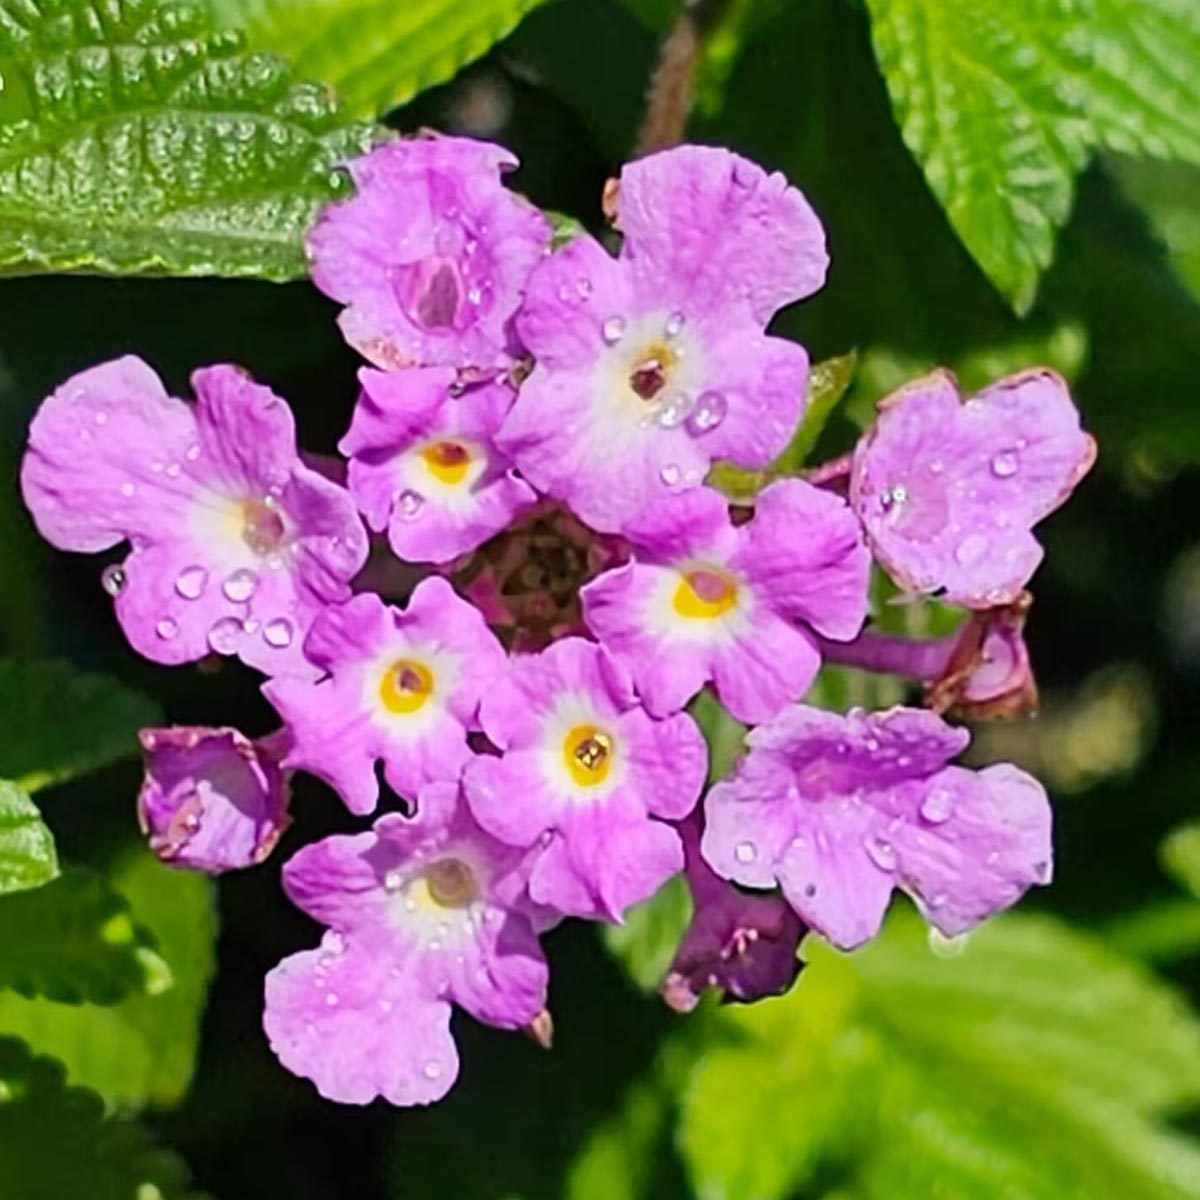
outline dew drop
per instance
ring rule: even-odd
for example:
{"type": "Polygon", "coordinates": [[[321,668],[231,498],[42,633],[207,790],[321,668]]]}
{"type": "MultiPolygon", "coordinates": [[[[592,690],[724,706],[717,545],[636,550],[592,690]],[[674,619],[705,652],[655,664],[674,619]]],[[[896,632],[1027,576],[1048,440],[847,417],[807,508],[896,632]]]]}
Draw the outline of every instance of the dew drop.
{"type": "Polygon", "coordinates": [[[169,640],[175,637],[178,633],[178,625],[172,618],[163,618],[158,621],[155,628],[157,636],[164,640],[169,640]]]}
{"type": "Polygon", "coordinates": [[[724,420],[728,411],[728,402],[722,393],[710,390],[701,394],[693,411],[688,418],[687,425],[688,431],[695,437],[716,429],[724,420]]]}
{"type": "Polygon", "coordinates": [[[343,954],[345,947],[344,937],[338,932],[335,931],[328,934],[325,940],[325,944],[330,952],[335,955],[343,954]]]}
{"type": "Polygon", "coordinates": [[[403,883],[403,877],[400,871],[394,869],[386,872],[384,880],[385,889],[390,892],[395,892],[399,890],[403,883]]]}
{"type": "Polygon", "coordinates": [[[254,571],[244,568],[236,571],[226,578],[222,586],[223,593],[230,601],[241,603],[249,600],[254,593],[258,582],[258,577],[254,571]]]}
{"type": "Polygon", "coordinates": [[[103,569],[100,577],[102,586],[105,592],[114,598],[122,592],[127,582],[126,573],[122,567],[116,564],[110,564],[103,569]]]}
{"type": "Polygon", "coordinates": [[[890,511],[895,507],[902,505],[908,500],[908,488],[901,483],[883,491],[880,498],[881,504],[885,511],[890,511]]]}
{"type": "Polygon", "coordinates": [[[438,1079],[442,1073],[442,1069],[441,1064],[434,1060],[430,1060],[424,1065],[423,1072],[427,1079],[434,1080],[438,1079]]]}
{"type": "Polygon", "coordinates": [[[380,1010],[385,1013],[390,1013],[393,1008],[393,1002],[384,998],[379,1003],[380,1010]]]}
{"type": "Polygon", "coordinates": [[[234,653],[243,630],[241,622],[232,617],[225,617],[217,621],[210,629],[208,635],[208,643],[212,650],[221,655],[230,655],[234,653]]]}
{"type": "Polygon", "coordinates": [[[625,332],[626,324],[623,318],[619,316],[612,316],[605,320],[602,326],[602,335],[605,342],[610,345],[615,345],[620,341],[625,332]]]}
{"type": "Polygon", "coordinates": [[[172,463],[167,466],[165,472],[168,477],[173,478],[177,478],[181,472],[181,466],[177,463],[172,463]]]}
{"type": "Polygon", "coordinates": [[[413,490],[405,490],[398,498],[399,508],[402,516],[408,520],[413,520],[419,515],[424,506],[425,501],[423,496],[413,490]]]}
{"type": "Polygon", "coordinates": [[[987,538],[980,534],[971,534],[958,545],[954,552],[955,559],[962,565],[968,565],[977,561],[986,550],[988,543],[987,538]]]}
{"type": "Polygon", "coordinates": [[[663,483],[671,488],[679,483],[681,476],[680,468],[674,463],[664,465],[660,472],[660,477],[663,483]]]}
{"type": "Polygon", "coordinates": [[[685,315],[679,311],[674,311],[669,316],[664,327],[664,333],[667,338],[674,338],[678,336],[684,327],[686,320],[685,315]]]}
{"type": "Polygon", "coordinates": [[[191,462],[195,462],[200,457],[201,449],[198,444],[192,444],[185,453],[186,459],[191,462]]]}
{"type": "Polygon", "coordinates": [[[592,285],[591,280],[584,276],[580,276],[577,281],[577,290],[581,299],[587,299],[590,295],[592,291],[592,285]]]}
{"type": "Polygon", "coordinates": [[[132,482],[127,481],[122,484],[120,490],[122,495],[126,497],[131,497],[135,494],[136,488],[132,482]]]}
{"type": "Polygon", "coordinates": [[[994,456],[990,464],[992,473],[999,478],[1010,478],[1019,471],[1019,460],[1017,454],[1011,451],[1004,451],[994,456]]]}
{"type": "Polygon", "coordinates": [[[955,805],[953,794],[944,788],[934,788],[924,800],[920,808],[920,816],[927,822],[931,824],[940,824],[952,817],[955,805]]]}
{"type": "Polygon", "coordinates": [[[757,847],[752,843],[747,841],[738,843],[735,849],[735,856],[738,862],[743,863],[749,863],[754,861],[757,857],[757,847]]]}
{"type": "Polygon", "coordinates": [[[198,599],[204,591],[208,578],[208,572],[203,566],[193,565],[183,569],[175,580],[175,589],[179,595],[185,599],[192,600],[198,599]]]}
{"type": "Polygon", "coordinates": [[[890,872],[895,869],[897,861],[896,851],[892,844],[885,839],[878,836],[873,836],[866,839],[864,845],[869,857],[882,870],[890,872]]]}
{"type": "Polygon", "coordinates": [[[481,289],[477,286],[472,286],[467,293],[467,300],[473,306],[480,306],[483,296],[481,289]]]}
{"type": "Polygon", "coordinates": [[[1033,863],[1033,869],[1036,879],[1044,883],[1049,879],[1050,872],[1049,863],[1043,860],[1033,863]]]}
{"type": "Polygon", "coordinates": [[[690,394],[683,392],[677,392],[669,395],[660,405],[656,413],[656,421],[659,426],[666,429],[676,428],[687,420],[695,405],[695,400],[690,394]]]}
{"type": "Polygon", "coordinates": [[[281,618],[268,622],[263,631],[264,640],[274,648],[285,648],[291,644],[293,639],[293,632],[291,624],[288,620],[281,618]]]}
{"type": "Polygon", "coordinates": [[[102,426],[108,423],[108,414],[102,410],[96,413],[94,419],[97,426],[102,426]]]}
{"type": "Polygon", "coordinates": [[[339,998],[337,994],[332,991],[326,994],[325,1001],[326,1005],[330,1007],[336,1007],[339,1002],[339,998]]]}

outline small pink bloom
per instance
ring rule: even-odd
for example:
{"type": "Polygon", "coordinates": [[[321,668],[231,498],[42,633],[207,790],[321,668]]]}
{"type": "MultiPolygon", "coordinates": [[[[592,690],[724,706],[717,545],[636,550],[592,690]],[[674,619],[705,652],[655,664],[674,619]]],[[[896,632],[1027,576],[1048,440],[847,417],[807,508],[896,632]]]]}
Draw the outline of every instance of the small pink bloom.
{"type": "Polygon", "coordinates": [[[327,208],[310,234],[308,244],[314,284],[345,307],[339,322],[348,342],[375,365],[389,370],[414,364],[468,368],[504,368],[519,350],[510,326],[529,273],[550,241],[550,224],[534,207],[501,185],[501,174],[517,166],[517,160],[502,147],[461,138],[421,137],[390,142],[348,165],[358,193],[327,208]]]}
{"type": "Polygon", "coordinates": [[[917,380],[880,403],[877,420],[855,450],[850,487],[850,502],[862,520],[875,556],[899,585],[910,590],[938,594],[948,601],[982,609],[1015,601],[1041,561],[1043,550],[1031,532],[1033,526],[1063,503],[1095,461],[1095,441],[1084,432],[1064,381],[1052,371],[1041,369],[1010,376],[964,402],[952,376],[943,370],[917,380]]]}
{"type": "Polygon", "coordinates": [[[1048,882],[1051,870],[1051,813],[1045,792],[1035,779],[1010,764],[998,764],[977,772],[945,764],[969,742],[969,736],[928,711],[900,708],[873,715],[855,709],[847,716],[797,705],[748,734],[749,751],[731,778],[714,786],[708,795],[702,853],[718,875],[748,888],[780,887],[799,918],[840,947],[850,949],[875,936],[895,887],[910,892],[929,921],[948,937],[963,933],[992,913],[1012,905],[1031,884],[1048,882]]]}
{"type": "Polygon", "coordinates": [[[124,562],[105,571],[104,584],[115,597],[116,614],[133,648],[158,663],[192,662],[213,652],[236,656],[269,674],[313,673],[300,650],[304,635],[317,612],[350,596],[349,582],[367,558],[366,535],[348,492],[304,465],[298,456],[292,415],[284,401],[234,366],[212,366],[194,373],[195,406],[169,396],[153,371],[139,359],[128,356],[77,374],[45,401],[33,419],[22,474],[23,495],[42,535],[59,548],[95,553],[129,540],[132,548],[124,562]]]}
{"type": "Polygon", "coordinates": [[[469,755],[467,733],[476,727],[480,700],[505,675],[505,653],[478,613],[442,577],[430,577],[418,585],[404,611],[387,605],[375,594],[363,593],[344,605],[324,611],[314,623],[304,646],[309,659],[326,673],[320,680],[274,679],[263,686],[264,694],[284,718],[293,740],[284,764],[310,773],[330,784],[354,814],[372,813],[378,800],[377,761],[382,760],[387,784],[400,795],[411,799],[426,782],[457,778],[469,755]]]}
{"type": "Polygon", "coordinates": [[[857,520],[841,499],[798,480],[783,480],[758,495],[752,520],[735,528],[723,497],[706,487],[671,498],[633,520],[625,529],[635,551],[632,561],[597,578],[583,589],[584,614],[590,629],[631,674],[649,712],[660,717],[679,710],[709,680],[726,708],[738,719],[751,724],[766,719],[805,694],[821,665],[813,630],[832,638],[852,639],[865,619],[870,561],[857,520]]]}
{"type": "Polygon", "coordinates": [[[480,717],[484,731],[503,754],[478,756],[468,764],[464,778],[468,802],[481,825],[507,844],[521,848],[536,847],[530,882],[532,900],[567,914],[620,920],[626,908],[649,896],[684,864],[679,836],[666,821],[680,819],[692,811],[704,782],[707,756],[704,740],[691,717],[682,714],[656,721],[639,705],[628,676],[599,645],[568,637],[538,654],[516,656],[507,675],[485,693],[480,717]]]}

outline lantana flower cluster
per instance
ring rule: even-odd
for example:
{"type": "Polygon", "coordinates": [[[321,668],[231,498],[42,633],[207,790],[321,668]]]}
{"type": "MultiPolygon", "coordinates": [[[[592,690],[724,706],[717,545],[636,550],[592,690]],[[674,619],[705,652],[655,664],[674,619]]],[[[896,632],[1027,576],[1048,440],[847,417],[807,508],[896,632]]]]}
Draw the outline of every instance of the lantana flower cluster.
{"type": "Polygon", "coordinates": [[[1041,548],[1030,530],[1068,496],[1095,456],[1063,381],[1049,370],[1027,370],[966,399],[943,371],[892,394],[850,455],[800,477],[780,478],[737,507],[706,482],[715,460],[762,471],[785,449],[804,414],[809,361],[802,346],[767,332],[774,314],[822,287],[828,263],[821,222],[786,179],[726,150],[687,145],[629,163],[605,191],[619,251],[583,234],[556,246],[550,221],[502,182],[516,160],[496,145],[426,136],[384,145],[350,165],[357,193],[323,212],[308,241],[315,284],[340,304],[344,337],[367,361],[337,461],[302,454],[287,401],[232,364],[197,370],[190,399],[172,396],[149,365],[131,356],[81,371],[45,400],[33,420],[21,477],[25,499],[43,536],[59,548],[92,554],[127,547],[101,574],[131,647],[162,665],[230,656],[259,672],[280,727],[258,739],[226,726],[145,729],[140,817],[154,852],[176,866],[217,873],[262,862],[289,825],[290,777],[302,771],[327,783],[364,828],[303,846],[281,868],[286,894],[324,929],[316,946],[285,958],[265,980],[265,1032],[282,1063],[335,1101],[425,1104],[446,1094],[459,1070],[450,1017],[455,1004],[486,1024],[551,1038],[542,934],[564,918],[616,923],[683,871],[695,911],[662,991],[674,1008],[689,1010],[708,987],[745,1002],[791,987],[809,930],[848,950],[874,937],[896,888],[944,935],[957,936],[1051,877],[1051,812],[1042,785],[1014,765],[956,766],[970,733],[943,716],[1024,712],[1036,697],[1022,627],[1041,548]],[[840,714],[803,703],[824,661],[902,674],[925,685],[925,706],[840,714]],[[970,614],[949,638],[919,642],[877,632],[867,618],[873,560],[909,598],[936,596],[970,614]],[[706,741],[687,706],[706,687],[751,732],[733,773],[710,787],[706,741]]]}

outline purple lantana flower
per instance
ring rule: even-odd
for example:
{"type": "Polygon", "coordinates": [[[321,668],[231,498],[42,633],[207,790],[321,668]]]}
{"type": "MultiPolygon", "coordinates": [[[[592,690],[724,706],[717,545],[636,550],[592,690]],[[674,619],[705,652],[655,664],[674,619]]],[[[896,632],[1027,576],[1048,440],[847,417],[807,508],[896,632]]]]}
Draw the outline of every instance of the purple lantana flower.
{"type": "Polygon", "coordinates": [[[704,740],[692,719],[684,714],[655,721],[638,702],[628,675],[601,647],[578,638],[566,638],[538,654],[515,657],[507,677],[485,693],[480,715],[483,728],[502,756],[481,755],[468,764],[464,776],[467,798],[481,826],[515,847],[537,847],[529,886],[532,899],[567,914],[618,920],[628,907],[647,897],[684,865],[679,835],[665,821],[683,819],[694,807],[705,778],[707,755],[704,740]]]}
{"type": "Polygon", "coordinates": [[[502,147],[462,138],[418,137],[389,143],[348,164],[358,194],[327,208],[310,234],[308,244],[314,283],[346,308],[338,321],[348,342],[375,365],[389,370],[413,364],[497,369],[508,365],[517,349],[510,326],[528,275],[547,247],[552,230],[542,213],[501,184],[501,173],[517,166],[517,159],[502,147]]]}
{"type": "Polygon", "coordinates": [[[279,766],[289,740],[285,729],[253,742],[234,728],[171,727],[142,729],[139,736],[145,764],[145,777],[138,799],[139,820],[154,853],[170,864],[215,873],[262,863],[290,824],[288,774],[279,766]]]}
{"type": "Polygon", "coordinates": [[[302,464],[297,453],[293,420],[285,401],[232,366],[216,366],[194,372],[195,406],[169,396],[156,374],[140,359],[129,356],[74,375],[44,402],[33,419],[22,474],[23,495],[41,533],[56,547],[98,553],[129,539],[132,549],[122,564],[105,570],[104,583],[113,595],[118,618],[133,648],[156,662],[174,664],[197,660],[212,652],[234,655],[269,674],[312,673],[300,650],[304,635],[317,611],[350,597],[348,582],[366,560],[366,534],[347,492],[302,464]]]}
{"type": "Polygon", "coordinates": [[[1064,502],[1095,460],[1095,442],[1082,428],[1064,380],[1046,368],[1014,374],[964,402],[953,376],[942,370],[915,381],[881,402],[876,422],[855,450],[850,485],[850,502],[862,520],[876,558],[900,586],[913,591],[944,593],[945,600],[980,609],[1015,601],[1042,559],[1043,551],[1030,528],[1064,502]]]}
{"type": "Polygon", "coordinates": [[[304,646],[308,658],[326,674],[320,680],[276,679],[264,684],[264,694],[281,714],[294,740],[284,764],[313,773],[334,788],[354,814],[371,813],[379,800],[375,764],[382,759],[387,784],[401,796],[413,796],[425,782],[455,778],[470,755],[466,735],[475,728],[480,700],[505,673],[505,653],[478,613],[442,578],[432,577],[419,583],[404,611],[386,605],[378,596],[365,592],[344,605],[326,610],[315,621],[304,646]]]}
{"type": "Polygon", "coordinates": [[[717,988],[726,999],[748,1002],[785,992],[792,986],[801,967],[797,952],[806,928],[779,893],[744,892],[715,874],[704,860],[699,848],[704,819],[698,811],[678,826],[686,854],[686,876],[693,903],[693,915],[661,991],[668,1005],[680,1012],[691,1012],[706,989],[717,988]]]}
{"type": "Polygon", "coordinates": [[[534,486],[569,505],[581,519],[600,531],[619,532],[626,522],[672,492],[698,485],[716,456],[750,467],[764,466],[784,448],[802,413],[808,358],[801,346],[763,333],[774,311],[819,289],[827,266],[822,227],[803,196],[782,179],[725,150],[686,145],[627,164],[618,184],[618,222],[626,235],[619,259],[613,259],[591,237],[579,237],[535,268],[517,326],[537,362],[500,434],[500,443],[534,486]]]}
{"type": "Polygon", "coordinates": [[[364,368],[359,375],[363,388],[350,429],[338,446],[349,458],[348,478],[350,490],[372,530],[386,531],[389,543],[399,557],[410,562],[445,563],[480,546],[538,500],[535,491],[514,474],[507,460],[496,450],[493,438],[516,396],[505,383],[482,384],[461,395],[452,368],[427,368],[388,373],[364,368]]]}
{"type": "Polygon", "coordinates": [[[364,1104],[380,1096],[397,1105],[427,1104],[444,1096],[456,1079],[459,1057],[448,1026],[453,1003],[484,1023],[512,1030],[534,1024],[544,1012],[548,972],[535,932],[535,913],[524,896],[525,876],[521,854],[486,835],[470,816],[454,783],[436,783],[421,789],[413,819],[392,813],[379,818],[371,833],[329,837],[300,851],[284,866],[284,886],[294,903],[329,929],[318,949],[296,953],[283,961],[267,976],[264,1026],[273,1049],[288,1069],[313,1081],[322,1095],[338,1102],[364,1104]]]}
{"type": "Polygon", "coordinates": [[[945,764],[969,742],[969,734],[922,710],[899,708],[873,715],[854,709],[848,716],[796,705],[747,735],[750,751],[731,778],[715,785],[707,799],[702,854],[719,875],[750,888],[772,888],[778,884],[801,919],[841,948],[852,948],[876,935],[894,887],[910,892],[932,925],[950,937],[965,932],[988,915],[1014,903],[1031,884],[1048,882],[1051,870],[1051,814],[1045,791],[1035,779],[1010,764],[997,764],[978,772],[945,764]]]}
{"type": "Polygon", "coordinates": [[[784,480],[768,487],[756,498],[754,519],[735,528],[724,499],[710,488],[695,489],[657,505],[625,526],[636,553],[630,562],[595,579],[583,589],[584,616],[591,631],[630,672],[648,710],[659,717],[678,710],[707,682],[712,680],[723,704],[739,721],[761,722],[804,694],[821,667],[813,631],[842,640],[853,638],[865,620],[870,561],[857,521],[842,499],[797,480],[784,480]]]}

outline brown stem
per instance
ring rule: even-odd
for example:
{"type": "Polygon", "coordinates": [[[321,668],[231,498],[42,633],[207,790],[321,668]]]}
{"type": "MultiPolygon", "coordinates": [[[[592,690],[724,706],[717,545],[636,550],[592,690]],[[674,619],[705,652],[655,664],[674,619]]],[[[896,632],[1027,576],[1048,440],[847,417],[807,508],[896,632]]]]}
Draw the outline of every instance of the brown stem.
{"type": "Polygon", "coordinates": [[[682,141],[694,96],[695,83],[706,35],[719,20],[729,0],[683,0],[683,5],[674,25],[662,44],[647,96],[646,108],[637,138],[635,153],[640,156],[677,145],[682,141]]]}

